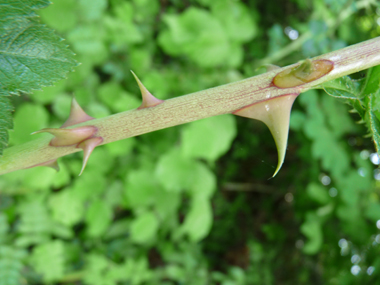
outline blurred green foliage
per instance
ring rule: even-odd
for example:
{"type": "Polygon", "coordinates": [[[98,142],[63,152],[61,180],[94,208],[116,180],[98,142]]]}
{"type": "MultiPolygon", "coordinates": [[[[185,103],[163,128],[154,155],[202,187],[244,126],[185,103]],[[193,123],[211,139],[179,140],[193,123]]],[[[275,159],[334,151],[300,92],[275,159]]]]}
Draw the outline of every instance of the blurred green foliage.
{"type": "MultiPolygon", "coordinates": [[[[228,115],[219,116],[109,144],[95,149],[81,178],[76,177],[81,167],[81,154],[77,153],[60,159],[60,172],[41,167],[19,171],[2,176],[0,182],[0,284],[86,284],[90,285],[143,284],[375,284],[380,278],[380,227],[379,172],[374,165],[378,158],[370,139],[364,138],[367,128],[356,123],[361,116],[348,113],[348,107],[332,96],[350,100],[357,96],[357,83],[348,78],[342,78],[323,87],[330,96],[321,90],[312,90],[300,96],[293,109],[287,155],[284,166],[274,179],[269,180],[277,162],[276,148],[269,131],[262,123],[228,115]]],[[[91,116],[100,117],[137,107],[140,101],[138,87],[129,71],[133,69],[151,92],[162,100],[256,75],[262,62],[284,65],[380,35],[380,5],[370,1],[295,0],[291,1],[134,0],[58,0],[40,12],[41,20],[65,38],[82,65],[65,80],[43,90],[15,99],[15,131],[11,133],[10,144],[19,144],[29,140],[29,133],[44,127],[58,126],[67,118],[72,93],[91,116]]],[[[367,74],[366,95],[377,91],[379,67],[367,74]]],[[[368,104],[372,115],[380,119],[377,99],[368,104]]],[[[354,102],[358,113],[366,116],[354,102]]]]}

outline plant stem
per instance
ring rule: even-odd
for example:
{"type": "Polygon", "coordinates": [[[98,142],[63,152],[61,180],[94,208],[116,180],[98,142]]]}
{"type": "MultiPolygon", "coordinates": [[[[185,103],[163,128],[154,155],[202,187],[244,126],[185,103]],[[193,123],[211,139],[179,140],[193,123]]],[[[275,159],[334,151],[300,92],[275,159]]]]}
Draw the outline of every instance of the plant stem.
{"type": "MultiPolygon", "coordinates": [[[[334,62],[334,68],[330,73],[312,82],[291,88],[278,88],[272,84],[274,76],[285,69],[294,67],[296,64],[270,71],[263,74],[240,81],[167,100],[161,104],[150,108],[128,111],[78,124],[69,128],[87,125],[95,126],[98,130],[96,135],[102,137],[104,144],[158,130],[213,116],[231,113],[248,105],[292,93],[302,93],[324,82],[332,80],[342,76],[357,72],[380,64],[380,37],[373,39],[326,54],[316,57],[310,60],[326,59],[334,62]]],[[[24,144],[7,148],[0,160],[0,174],[6,173],[36,165],[81,150],[74,146],[62,147],[52,147],[48,145],[52,135],[43,135],[45,136],[24,144]]]]}

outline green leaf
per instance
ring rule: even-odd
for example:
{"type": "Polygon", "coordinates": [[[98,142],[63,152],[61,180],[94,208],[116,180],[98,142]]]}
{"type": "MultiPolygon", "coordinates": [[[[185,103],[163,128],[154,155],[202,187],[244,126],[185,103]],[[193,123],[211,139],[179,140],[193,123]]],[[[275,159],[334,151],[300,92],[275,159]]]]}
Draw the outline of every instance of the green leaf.
{"type": "Polygon", "coordinates": [[[77,2],[74,0],[55,0],[53,5],[51,5],[46,9],[43,10],[39,13],[43,22],[60,32],[64,32],[74,28],[78,20],[75,11],[77,7],[77,2]]]}
{"type": "Polygon", "coordinates": [[[30,134],[47,126],[49,118],[49,114],[43,106],[35,104],[29,103],[24,103],[21,107],[17,109],[14,119],[14,124],[15,128],[14,132],[11,132],[10,139],[10,144],[19,144],[24,143],[31,140],[32,138],[30,134]]]}
{"type": "Polygon", "coordinates": [[[168,191],[179,192],[185,189],[188,189],[192,182],[192,177],[189,175],[194,167],[195,162],[191,159],[183,157],[183,156],[178,148],[174,148],[174,149],[162,155],[159,160],[156,167],[155,174],[156,178],[164,188],[168,191]]]}
{"type": "Polygon", "coordinates": [[[102,200],[97,200],[92,203],[87,211],[85,219],[87,224],[87,234],[91,237],[100,237],[105,233],[109,226],[112,220],[113,213],[111,207],[102,200]]]}
{"type": "Polygon", "coordinates": [[[307,193],[311,199],[312,198],[315,201],[321,204],[325,204],[329,202],[330,200],[330,198],[327,189],[324,187],[315,183],[310,183],[307,187],[307,193]]]}
{"type": "Polygon", "coordinates": [[[377,66],[370,69],[369,70],[366,77],[365,87],[363,91],[363,94],[367,94],[374,93],[379,89],[380,89],[380,65],[377,66]]]}
{"type": "Polygon", "coordinates": [[[216,189],[216,178],[214,173],[203,163],[197,162],[189,175],[192,177],[192,181],[190,189],[191,194],[195,197],[201,197],[210,198],[216,189]]]}
{"type": "MultiPolygon", "coordinates": [[[[369,126],[372,133],[372,137],[374,142],[377,153],[380,155],[380,122],[373,109],[374,101],[374,97],[371,93],[368,98],[369,98],[368,110],[367,111],[369,123],[369,126]]],[[[376,96],[380,96],[380,90],[379,89],[376,96]]]]}
{"type": "MultiPolygon", "coordinates": [[[[80,179],[75,180],[73,187],[73,191],[76,197],[82,201],[85,201],[91,197],[95,195],[99,195],[105,190],[106,186],[106,178],[99,172],[93,169],[89,169],[83,173],[80,179]]],[[[73,172],[78,173],[78,171],[76,170],[73,172]]],[[[80,163],[78,167],[81,167],[80,163]]]]}
{"type": "Polygon", "coordinates": [[[57,80],[65,78],[67,72],[72,70],[77,64],[73,58],[73,53],[69,50],[64,42],[50,29],[35,20],[35,14],[33,10],[44,7],[50,2],[39,0],[30,1],[28,6],[22,2],[14,1],[6,4],[6,9],[0,10],[0,33],[1,37],[0,46],[0,89],[12,93],[17,93],[18,91],[29,92],[35,89],[39,89],[43,86],[50,86],[57,80]]]}
{"type": "Polygon", "coordinates": [[[325,92],[331,96],[338,98],[349,99],[357,99],[361,97],[361,91],[363,80],[353,80],[348,76],[343,76],[343,77],[335,79],[334,80],[323,83],[321,87],[325,90],[325,92]]]}
{"type": "Polygon", "coordinates": [[[120,157],[125,156],[131,152],[135,146],[136,144],[136,139],[133,137],[126,139],[106,144],[105,147],[108,151],[109,155],[113,157],[120,157]]]}
{"type": "Polygon", "coordinates": [[[157,232],[159,226],[159,222],[153,212],[145,212],[141,214],[136,218],[136,219],[132,221],[131,226],[131,240],[139,244],[144,244],[148,243],[153,240],[157,232]]]}
{"type": "Polygon", "coordinates": [[[64,265],[65,259],[64,255],[65,251],[64,244],[61,240],[56,240],[38,246],[34,248],[31,258],[31,264],[34,269],[43,276],[44,281],[49,282],[58,280],[63,277],[64,273],[64,265]]]}
{"type": "Polygon", "coordinates": [[[86,24],[88,25],[79,25],[67,35],[67,39],[71,42],[73,46],[73,50],[86,60],[88,64],[97,64],[102,62],[108,57],[108,52],[104,42],[104,38],[106,34],[103,26],[86,24]]]}
{"type": "Polygon", "coordinates": [[[46,207],[42,202],[37,199],[33,199],[30,201],[25,202],[19,206],[17,210],[20,214],[20,224],[18,228],[18,232],[22,235],[16,239],[15,244],[22,247],[26,247],[35,244],[46,242],[50,237],[52,230],[52,222],[46,207]]]}
{"type": "Polygon", "coordinates": [[[308,239],[303,248],[303,251],[307,254],[316,254],[320,249],[322,245],[323,239],[322,227],[321,223],[319,219],[315,214],[315,213],[311,212],[307,213],[305,222],[301,225],[301,231],[308,239]]]}
{"type": "Polygon", "coordinates": [[[195,63],[202,67],[212,67],[221,65],[229,58],[230,44],[226,34],[221,23],[207,11],[199,8],[191,7],[179,15],[164,15],[164,21],[169,29],[160,33],[158,41],[162,48],[168,53],[172,55],[178,55],[185,54],[195,63]]]}
{"type": "Polygon", "coordinates": [[[99,89],[98,88],[98,93],[99,99],[111,109],[115,112],[120,112],[132,109],[139,107],[141,103],[136,97],[126,92],[121,88],[120,84],[112,81],[101,85],[99,89]]]}
{"type": "Polygon", "coordinates": [[[3,150],[8,144],[8,138],[9,140],[8,130],[13,128],[12,116],[11,115],[13,108],[10,103],[9,98],[5,97],[0,90],[0,156],[3,152],[3,150]]]}
{"type": "Polygon", "coordinates": [[[22,264],[22,260],[25,256],[25,252],[8,246],[0,246],[0,285],[15,285],[19,284],[22,277],[22,272],[24,265],[22,264]]]}
{"type": "Polygon", "coordinates": [[[83,206],[82,201],[75,197],[72,191],[68,189],[52,195],[51,194],[49,201],[49,206],[52,212],[53,219],[63,224],[68,226],[72,226],[81,220],[84,210],[83,206]]]}
{"type": "Polygon", "coordinates": [[[100,20],[103,14],[106,9],[108,4],[108,0],[80,0],[79,3],[79,8],[80,6],[82,12],[81,14],[85,20],[89,21],[93,21],[100,20]]]}
{"type": "Polygon", "coordinates": [[[379,220],[380,220],[380,204],[378,203],[372,203],[366,208],[365,212],[365,216],[375,222],[379,220]]]}
{"type": "Polygon", "coordinates": [[[74,68],[77,64],[73,58],[73,54],[59,36],[55,35],[54,31],[39,23],[37,20],[36,10],[46,7],[50,2],[43,0],[30,0],[28,1],[7,1],[0,4],[0,104],[0,155],[7,143],[7,139],[6,130],[12,127],[9,111],[12,109],[9,100],[3,98],[5,96],[22,92],[29,92],[40,89],[44,86],[50,86],[57,80],[65,78],[66,74],[74,68]]]}
{"type": "Polygon", "coordinates": [[[224,28],[226,33],[231,40],[239,42],[246,42],[252,40],[256,34],[258,30],[256,24],[253,20],[248,10],[245,5],[236,1],[214,1],[214,4],[212,6],[212,13],[215,17],[219,19],[224,28]]]}
{"type": "Polygon", "coordinates": [[[185,126],[182,133],[182,141],[181,150],[185,157],[199,158],[203,158],[211,162],[213,162],[229,150],[237,132],[235,117],[231,115],[224,115],[209,118],[193,122],[185,126]]]}
{"type": "Polygon", "coordinates": [[[181,232],[186,233],[193,242],[197,242],[201,240],[207,236],[211,229],[212,223],[212,211],[210,203],[208,198],[200,197],[193,200],[190,210],[187,214],[184,222],[180,229],[181,232]]]}
{"type": "Polygon", "coordinates": [[[159,190],[156,181],[152,179],[153,175],[150,171],[144,170],[135,170],[128,173],[125,185],[125,192],[124,192],[128,202],[128,204],[131,208],[136,209],[142,206],[148,206],[153,204],[159,190]]]}
{"type": "Polygon", "coordinates": [[[6,241],[7,235],[9,229],[8,218],[4,213],[0,213],[0,245],[6,241]]]}

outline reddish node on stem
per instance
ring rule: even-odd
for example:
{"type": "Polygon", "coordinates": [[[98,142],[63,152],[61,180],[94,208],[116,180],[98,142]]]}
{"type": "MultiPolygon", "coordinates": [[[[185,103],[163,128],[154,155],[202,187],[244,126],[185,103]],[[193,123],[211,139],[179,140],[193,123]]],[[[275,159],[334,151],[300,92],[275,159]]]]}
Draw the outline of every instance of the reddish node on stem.
{"type": "Polygon", "coordinates": [[[97,132],[97,128],[94,126],[83,126],[79,127],[70,129],[52,128],[46,128],[35,132],[31,134],[34,134],[46,132],[50,133],[55,136],[51,141],[49,145],[57,147],[64,146],[69,146],[77,144],[88,138],[92,137],[97,132]]]}
{"type": "Polygon", "coordinates": [[[70,113],[69,117],[61,127],[62,128],[63,128],[77,124],[88,121],[94,119],[94,118],[85,113],[76,100],[75,97],[73,97],[71,105],[70,113]]]}
{"type": "Polygon", "coordinates": [[[273,79],[273,85],[279,88],[290,88],[302,85],[313,81],[318,79],[327,74],[333,70],[334,66],[333,62],[329,60],[319,60],[311,61],[307,59],[297,66],[296,67],[287,69],[277,74],[273,79]]]}
{"type": "Polygon", "coordinates": [[[142,101],[143,101],[140,107],[136,108],[139,109],[140,109],[152,107],[162,103],[163,102],[165,101],[158,99],[151,94],[141,82],[132,70],[131,72],[136,80],[142,95],[142,101]]]}
{"type": "Polygon", "coordinates": [[[95,147],[99,145],[103,142],[103,138],[101,137],[92,137],[94,138],[90,138],[82,142],[77,145],[77,148],[82,148],[84,153],[83,155],[83,159],[82,168],[80,172],[79,177],[83,172],[84,170],[88,160],[91,154],[95,147]]]}

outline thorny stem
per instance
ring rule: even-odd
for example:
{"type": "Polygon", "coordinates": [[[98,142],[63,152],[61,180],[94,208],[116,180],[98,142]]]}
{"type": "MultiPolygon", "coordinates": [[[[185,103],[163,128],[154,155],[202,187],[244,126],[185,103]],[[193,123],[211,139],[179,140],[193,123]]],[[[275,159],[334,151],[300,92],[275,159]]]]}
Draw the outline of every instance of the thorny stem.
{"type": "MultiPolygon", "coordinates": [[[[71,127],[75,127],[88,125],[95,126],[98,130],[97,135],[103,138],[103,144],[182,124],[213,116],[231,113],[248,105],[292,93],[301,93],[315,87],[319,84],[335,79],[339,77],[360,71],[380,64],[380,36],[373,39],[316,57],[310,60],[326,59],[334,62],[334,69],[326,75],[314,81],[292,88],[279,88],[271,84],[274,76],[287,68],[293,68],[296,64],[270,71],[263,74],[240,81],[220,86],[167,100],[161,104],[150,108],[132,110],[120,113],[103,118],[91,120],[71,127]]],[[[5,150],[4,154],[0,159],[0,174],[2,174],[29,167],[79,151],[75,146],[61,147],[53,147],[48,145],[52,135],[45,136],[21,145],[11,147],[5,150]]]]}

